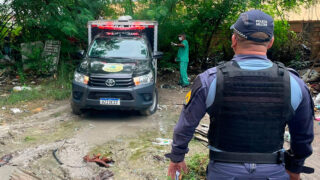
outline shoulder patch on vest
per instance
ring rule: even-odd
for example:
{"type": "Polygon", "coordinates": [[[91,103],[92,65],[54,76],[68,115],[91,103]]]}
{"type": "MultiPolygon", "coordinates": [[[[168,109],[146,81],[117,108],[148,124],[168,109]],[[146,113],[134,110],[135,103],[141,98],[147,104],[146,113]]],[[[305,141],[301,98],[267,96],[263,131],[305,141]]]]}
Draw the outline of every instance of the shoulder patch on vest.
{"type": "Polygon", "coordinates": [[[221,61],[217,63],[217,66],[219,66],[224,64],[228,61],[221,61]]]}
{"type": "Polygon", "coordinates": [[[195,79],[191,89],[186,95],[185,98],[185,104],[187,107],[192,100],[195,94],[202,86],[201,80],[199,76],[198,75],[196,79],[195,79]]]}
{"type": "Polygon", "coordinates": [[[191,90],[186,94],[185,99],[185,104],[188,104],[191,98],[191,93],[192,91],[191,90]]]}

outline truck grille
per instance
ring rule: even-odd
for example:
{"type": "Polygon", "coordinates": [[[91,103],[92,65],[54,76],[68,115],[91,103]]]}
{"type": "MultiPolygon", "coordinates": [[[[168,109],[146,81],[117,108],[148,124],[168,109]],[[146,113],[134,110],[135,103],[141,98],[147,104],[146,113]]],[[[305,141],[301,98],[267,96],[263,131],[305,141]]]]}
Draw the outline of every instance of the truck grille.
{"type": "Polygon", "coordinates": [[[115,80],[115,85],[111,87],[130,87],[134,86],[134,83],[132,78],[104,78],[94,77],[90,77],[89,84],[89,86],[98,87],[110,87],[108,86],[107,86],[105,82],[106,82],[107,79],[111,79],[115,80]]]}
{"type": "Polygon", "coordinates": [[[131,94],[130,93],[114,92],[90,92],[88,95],[88,99],[96,100],[102,98],[117,98],[121,100],[133,100],[133,98],[131,94]]]}

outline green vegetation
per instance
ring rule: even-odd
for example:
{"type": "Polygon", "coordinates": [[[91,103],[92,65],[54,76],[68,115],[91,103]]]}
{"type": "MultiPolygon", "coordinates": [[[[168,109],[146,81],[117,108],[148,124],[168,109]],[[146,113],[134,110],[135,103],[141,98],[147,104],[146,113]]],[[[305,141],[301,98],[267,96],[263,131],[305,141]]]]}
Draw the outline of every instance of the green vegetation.
{"type": "Polygon", "coordinates": [[[44,99],[47,100],[61,100],[65,99],[69,97],[71,93],[71,85],[70,81],[60,80],[47,80],[49,81],[44,83],[40,86],[36,87],[32,87],[32,90],[25,90],[18,92],[14,92],[9,95],[10,96],[4,97],[0,97],[0,106],[9,105],[13,105],[29,101],[40,100],[44,99]]]}
{"type": "Polygon", "coordinates": [[[275,47],[270,50],[269,57],[276,60],[286,62],[293,60],[291,55],[294,51],[289,52],[283,49],[292,41],[286,36],[292,32],[288,32],[289,26],[283,17],[284,13],[297,7],[298,5],[312,3],[314,0],[298,0],[292,1],[282,0],[276,1],[272,0],[268,1],[252,0],[232,0],[202,1],[188,0],[184,1],[174,0],[157,1],[153,0],[141,0],[134,3],[131,0],[127,1],[114,1],[111,4],[115,6],[118,11],[114,11],[113,18],[125,14],[130,14],[135,19],[151,19],[159,21],[159,44],[160,50],[165,52],[163,59],[159,62],[160,68],[167,68],[176,67],[174,60],[176,53],[176,49],[170,46],[171,41],[177,42],[177,35],[182,32],[186,32],[190,47],[190,64],[195,67],[201,70],[214,66],[218,62],[222,60],[228,60],[234,55],[230,45],[231,32],[230,27],[236,20],[240,13],[253,8],[262,10],[278,19],[284,19],[276,22],[275,35],[275,47]]]}
{"type": "MultiPolygon", "coordinates": [[[[46,77],[50,74],[52,63],[44,60],[40,49],[34,48],[27,57],[28,61],[22,62],[21,43],[29,43],[37,41],[56,40],[61,41],[61,49],[57,75],[58,82],[49,82],[44,89],[40,91],[16,93],[5,100],[10,103],[14,103],[23,99],[28,100],[45,98],[60,99],[68,97],[70,87],[69,83],[75,67],[80,62],[76,57],[76,52],[87,48],[87,30],[86,26],[88,21],[99,19],[115,19],[121,15],[131,15],[135,19],[155,20],[159,22],[159,49],[165,53],[159,64],[160,68],[174,69],[178,67],[174,60],[177,49],[170,46],[171,41],[178,42],[177,35],[182,32],[186,33],[190,46],[190,64],[200,71],[213,66],[221,60],[227,60],[234,56],[230,44],[231,31],[229,27],[237,18],[240,13],[253,8],[260,9],[281,20],[275,22],[275,41],[274,46],[268,54],[271,59],[293,64],[304,55],[299,47],[303,39],[289,31],[289,26],[284,18],[283,14],[289,10],[294,9],[299,5],[312,3],[316,0],[281,0],[277,1],[273,0],[262,1],[258,0],[218,0],[214,1],[196,0],[161,0],[127,0],[123,1],[117,0],[110,1],[102,0],[93,1],[89,0],[28,0],[5,0],[0,3],[0,49],[3,50],[4,42],[9,42],[12,52],[12,57],[16,62],[9,65],[20,78],[20,82],[24,84],[28,81],[29,76],[46,77]],[[25,73],[24,66],[28,67],[29,71],[25,73]],[[9,37],[9,41],[5,41],[5,37],[9,37]]],[[[8,68],[1,64],[0,68],[8,68]]]]}
{"type": "Polygon", "coordinates": [[[189,170],[188,174],[184,174],[183,177],[183,179],[190,180],[195,180],[206,179],[206,169],[209,162],[208,154],[195,154],[195,155],[186,160],[187,166],[189,170]]]}
{"type": "Polygon", "coordinates": [[[48,128],[42,128],[38,126],[35,125],[35,126],[25,130],[24,136],[25,136],[23,139],[24,143],[30,147],[32,145],[38,145],[42,143],[46,143],[58,141],[70,137],[75,133],[76,129],[79,129],[82,125],[75,121],[65,121],[56,126],[48,128]],[[46,134],[45,136],[42,134],[46,134]]]}
{"type": "Polygon", "coordinates": [[[37,139],[34,137],[30,136],[26,136],[24,139],[25,142],[35,141],[37,139]]]}

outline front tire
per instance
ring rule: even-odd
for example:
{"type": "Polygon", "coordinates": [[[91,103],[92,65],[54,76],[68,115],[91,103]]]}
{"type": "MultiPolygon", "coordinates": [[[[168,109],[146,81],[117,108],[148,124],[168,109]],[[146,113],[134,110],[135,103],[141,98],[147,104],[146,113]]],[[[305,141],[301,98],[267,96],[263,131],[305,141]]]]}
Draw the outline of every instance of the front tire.
{"type": "Polygon", "coordinates": [[[153,114],[157,111],[158,105],[158,92],[156,88],[155,87],[153,94],[153,102],[151,106],[146,109],[140,111],[140,114],[144,116],[149,116],[153,114]]]}
{"type": "Polygon", "coordinates": [[[73,101],[74,100],[71,100],[70,105],[71,105],[72,113],[76,115],[80,115],[84,113],[84,110],[79,108],[73,101]]]}

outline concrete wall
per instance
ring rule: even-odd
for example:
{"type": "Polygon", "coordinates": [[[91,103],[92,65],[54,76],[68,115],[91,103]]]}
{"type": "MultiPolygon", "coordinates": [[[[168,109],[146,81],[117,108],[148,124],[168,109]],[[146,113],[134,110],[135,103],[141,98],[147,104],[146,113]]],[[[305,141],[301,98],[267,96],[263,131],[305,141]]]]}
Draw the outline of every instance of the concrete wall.
{"type": "Polygon", "coordinates": [[[290,30],[291,30],[297,33],[304,33],[306,40],[310,42],[311,46],[311,60],[318,59],[316,60],[320,60],[320,21],[289,21],[290,26],[290,30]]]}

